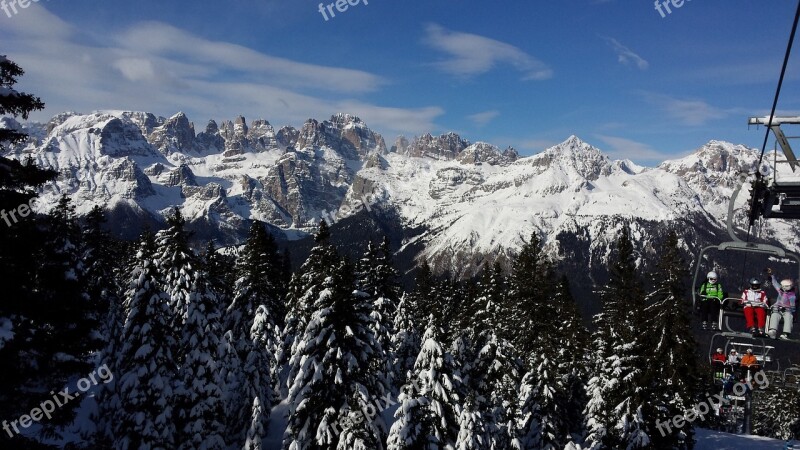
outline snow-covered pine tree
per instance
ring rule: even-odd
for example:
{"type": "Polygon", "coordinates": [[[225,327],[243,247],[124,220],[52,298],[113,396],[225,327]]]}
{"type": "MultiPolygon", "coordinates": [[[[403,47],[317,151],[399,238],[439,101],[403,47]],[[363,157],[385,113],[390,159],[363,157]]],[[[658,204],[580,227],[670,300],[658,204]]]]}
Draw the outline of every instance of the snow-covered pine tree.
{"type": "Polygon", "coordinates": [[[322,220],[319,225],[319,229],[315,237],[316,246],[312,248],[308,257],[302,266],[293,276],[289,284],[286,303],[287,311],[282,332],[282,345],[276,356],[280,364],[287,362],[297,349],[297,345],[302,338],[308,323],[314,310],[314,302],[318,299],[320,292],[324,289],[323,284],[332,271],[340,262],[338,252],[330,242],[330,231],[326,222],[322,220]]]}
{"type": "Polygon", "coordinates": [[[418,386],[407,384],[402,387],[401,393],[398,399],[400,404],[394,415],[395,420],[391,427],[387,441],[387,450],[438,450],[442,448],[433,430],[435,420],[431,411],[428,398],[422,394],[418,386]]]}
{"type": "MultiPolygon", "coordinates": [[[[254,221],[250,227],[248,237],[237,261],[236,270],[237,278],[235,282],[234,298],[226,313],[226,329],[235,330],[235,334],[245,341],[249,340],[249,328],[252,324],[256,309],[261,305],[265,306],[270,315],[269,319],[277,326],[282,326],[285,313],[285,306],[281,297],[281,288],[280,271],[281,257],[278,253],[274,238],[266,229],[264,222],[254,221]]],[[[270,350],[275,352],[278,348],[270,350]]]]}
{"type": "Polygon", "coordinates": [[[488,435],[488,448],[511,448],[511,435],[516,432],[515,419],[521,363],[515,356],[509,342],[497,337],[494,330],[487,328],[475,336],[474,343],[476,351],[470,366],[470,372],[468,376],[461,375],[467,385],[466,390],[473,400],[477,409],[481,415],[482,425],[488,435]]]}
{"type": "Polygon", "coordinates": [[[560,343],[556,349],[558,353],[559,372],[563,379],[567,400],[563,421],[569,434],[583,435],[584,427],[584,419],[583,412],[588,401],[586,393],[586,385],[590,368],[588,359],[590,336],[582,320],[576,303],[571,293],[567,276],[562,276],[554,291],[553,301],[559,322],[554,341],[560,343]]]}
{"type": "Polygon", "coordinates": [[[237,277],[234,270],[236,259],[231,255],[219,252],[213,241],[209,240],[199,259],[200,261],[198,269],[203,270],[206,274],[211,287],[216,294],[221,305],[227,306],[232,302],[233,294],[233,289],[237,277]]]}
{"type": "MultiPolygon", "coordinates": [[[[235,283],[234,297],[225,314],[225,328],[230,333],[236,353],[242,366],[246,362],[254,348],[252,328],[256,319],[259,325],[259,343],[269,355],[269,359],[263,359],[264,364],[260,378],[265,383],[269,384],[271,392],[269,398],[261,402],[259,406],[271,405],[280,390],[277,363],[275,356],[282,344],[280,328],[283,318],[284,307],[281,303],[280,294],[277,284],[278,268],[280,257],[273,239],[262,222],[254,221],[250,228],[249,235],[237,263],[236,271],[238,278],[235,283]]],[[[242,422],[244,410],[249,414],[253,403],[251,395],[238,392],[239,388],[229,381],[230,397],[229,406],[233,412],[227,416],[231,419],[230,427],[238,427],[242,422]]],[[[238,374],[234,379],[241,379],[245,374],[238,374]]]]}
{"type": "Polygon", "coordinates": [[[272,378],[269,371],[275,369],[274,358],[269,349],[272,344],[268,341],[274,337],[274,326],[271,322],[266,306],[260,305],[256,312],[250,335],[252,344],[250,351],[244,362],[242,373],[242,388],[238,391],[248,407],[234,416],[250,418],[248,428],[244,430],[244,450],[261,450],[260,442],[264,439],[267,428],[273,401],[272,378]]]}
{"type": "Polygon", "coordinates": [[[644,314],[650,318],[646,344],[648,348],[647,353],[658,356],[654,364],[649,364],[641,382],[646,384],[648,401],[644,410],[645,419],[653,444],[660,448],[674,448],[691,441],[694,433],[692,423],[687,421],[683,427],[671,427],[664,435],[656,431],[658,422],[666,423],[674,416],[682,414],[694,404],[699,377],[696,353],[697,345],[693,337],[687,312],[691,308],[686,302],[688,266],[681,253],[678,237],[674,231],[670,231],[660,246],[659,257],[654,270],[650,275],[652,289],[648,299],[650,303],[644,314]]]}
{"type": "MultiPolygon", "coordinates": [[[[383,356],[383,352],[370,327],[371,304],[368,295],[354,289],[355,284],[352,265],[340,260],[335,266],[326,269],[319,293],[313,304],[313,312],[302,336],[298,341],[290,362],[289,377],[289,417],[284,439],[284,448],[288,450],[315,449],[336,449],[340,443],[341,436],[338,426],[353,411],[369,411],[374,400],[382,397],[390,388],[384,384],[385,374],[371,372],[378,365],[375,360],[383,356]]],[[[381,417],[362,420],[358,427],[348,429],[348,436],[372,435],[369,441],[377,444],[376,450],[382,450],[386,427],[381,417]]]]}
{"type": "Polygon", "coordinates": [[[407,302],[410,310],[412,319],[415,324],[427,324],[428,319],[430,314],[436,314],[440,312],[441,305],[438,305],[432,294],[436,289],[437,281],[433,275],[432,270],[427,261],[423,261],[421,265],[416,268],[414,290],[408,294],[407,302]]]}
{"type": "Polygon", "coordinates": [[[445,352],[440,340],[443,332],[436,327],[434,318],[430,317],[422,342],[422,347],[418,356],[411,376],[402,390],[400,410],[396,414],[396,421],[391,430],[388,442],[396,448],[427,448],[431,445],[428,435],[435,438],[436,448],[454,448],[460,427],[459,420],[461,409],[459,392],[463,390],[461,377],[457,370],[451,354],[445,352]],[[419,432],[422,426],[430,428],[427,436],[419,432]],[[418,408],[426,408],[429,413],[420,412],[418,408]],[[425,422],[414,422],[417,418],[425,422]]]}
{"type": "Polygon", "coordinates": [[[482,406],[483,401],[476,402],[472,395],[468,395],[463,404],[459,418],[459,431],[456,439],[455,446],[455,450],[481,450],[491,448],[491,437],[488,428],[494,424],[487,424],[485,420],[486,416],[482,410],[482,406]]]}
{"type": "Polygon", "coordinates": [[[176,347],[169,319],[172,314],[167,295],[162,291],[162,285],[154,259],[156,248],[152,236],[145,234],[140,245],[126,298],[129,311],[122,332],[120,351],[113,366],[116,380],[116,395],[106,397],[105,410],[115,412],[111,423],[113,430],[111,434],[114,449],[165,448],[175,448],[176,430],[173,413],[174,401],[173,387],[177,369],[171,351],[176,347]]]}
{"type": "Polygon", "coordinates": [[[394,387],[393,392],[399,392],[399,388],[407,382],[409,372],[413,369],[421,344],[419,331],[409,306],[409,295],[403,294],[400,299],[396,309],[393,324],[394,333],[391,337],[391,351],[394,387]]]}
{"type": "Polygon", "coordinates": [[[559,363],[556,359],[559,352],[557,346],[561,342],[553,342],[551,336],[556,336],[555,326],[550,326],[551,332],[544,332],[540,338],[540,345],[529,358],[527,365],[528,369],[522,380],[520,390],[520,405],[519,448],[523,450],[554,450],[563,448],[566,444],[569,430],[565,420],[567,415],[568,395],[564,382],[564,375],[559,368],[559,363]]]}
{"type": "Polygon", "coordinates": [[[393,349],[391,339],[394,334],[394,321],[400,290],[396,282],[398,274],[392,265],[388,238],[385,238],[379,248],[370,241],[365,253],[359,261],[357,267],[357,276],[356,285],[359,290],[369,295],[372,303],[371,320],[371,327],[385,354],[382,358],[375,360],[382,366],[375,369],[388,375],[387,384],[391,386],[394,378],[393,363],[394,357],[391,353],[393,349]]]}
{"type": "MultiPolygon", "coordinates": [[[[772,383],[764,391],[755,393],[753,403],[753,410],[752,429],[754,434],[781,440],[794,440],[800,438],[800,391],[796,387],[780,386],[772,383]]],[[[753,386],[757,389],[758,384],[754,382],[753,386]]]]}
{"type": "Polygon", "coordinates": [[[641,406],[646,402],[647,386],[641,384],[646,357],[643,339],[647,330],[643,318],[644,304],[644,290],[636,270],[635,257],[628,226],[624,226],[617,241],[616,252],[612,256],[608,283],[602,288],[603,312],[597,315],[593,349],[598,360],[588,387],[589,400],[586,413],[588,434],[587,441],[591,449],[600,449],[621,447],[632,450],[648,445],[649,440],[641,406]]]}
{"type": "Polygon", "coordinates": [[[508,305],[505,298],[507,284],[502,267],[497,260],[493,265],[485,267],[481,275],[476,310],[473,322],[473,327],[478,335],[487,329],[492,329],[497,336],[502,336],[505,340],[511,333],[509,319],[511,312],[504,309],[508,305]]]}
{"type": "Polygon", "coordinates": [[[510,340],[521,355],[530,355],[536,347],[540,331],[548,321],[548,315],[543,313],[549,306],[554,276],[552,264],[548,256],[543,252],[541,240],[534,231],[529,240],[524,242],[520,251],[513,263],[513,268],[510,280],[510,290],[505,308],[511,315],[508,319],[512,325],[507,326],[511,336],[502,336],[510,340]]]}
{"type": "Polygon", "coordinates": [[[205,272],[199,271],[188,276],[192,281],[187,297],[186,316],[180,347],[184,357],[179,373],[181,382],[176,389],[176,425],[178,429],[178,448],[184,450],[194,449],[221,450],[225,449],[225,406],[223,402],[223,381],[220,376],[221,370],[219,356],[221,345],[222,328],[218,301],[215,294],[211,289],[205,272]]]}
{"type": "MultiPolygon", "coordinates": [[[[177,343],[179,342],[187,312],[188,303],[196,267],[196,259],[188,244],[189,235],[185,228],[185,221],[179,209],[175,208],[172,214],[167,217],[168,228],[160,231],[156,234],[156,241],[158,246],[156,263],[163,278],[164,288],[170,300],[170,306],[173,312],[170,323],[177,343]]],[[[179,349],[175,349],[174,355],[180,359],[184,356],[179,349]]],[[[179,359],[177,363],[181,364],[183,360],[179,359]]]]}

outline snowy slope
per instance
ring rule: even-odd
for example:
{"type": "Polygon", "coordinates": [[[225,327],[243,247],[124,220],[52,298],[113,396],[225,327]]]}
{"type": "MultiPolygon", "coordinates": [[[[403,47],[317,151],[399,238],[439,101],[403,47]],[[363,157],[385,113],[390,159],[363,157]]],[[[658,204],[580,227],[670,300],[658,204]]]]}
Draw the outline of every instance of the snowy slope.
{"type": "Polygon", "coordinates": [[[694,450],[784,450],[787,442],[758,436],[746,436],[736,435],[715,431],[697,428],[696,433],[697,443],[694,450]]]}

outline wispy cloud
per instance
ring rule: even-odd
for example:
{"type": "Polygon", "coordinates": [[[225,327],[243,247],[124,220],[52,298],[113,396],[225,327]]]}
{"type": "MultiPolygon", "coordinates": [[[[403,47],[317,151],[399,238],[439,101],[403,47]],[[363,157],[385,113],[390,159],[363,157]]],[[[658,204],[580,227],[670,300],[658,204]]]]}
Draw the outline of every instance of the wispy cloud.
{"type": "Polygon", "coordinates": [[[101,109],[145,110],[168,116],[182,109],[196,122],[203,123],[209,118],[222,119],[242,114],[250,118],[264,117],[274,123],[298,125],[310,117],[325,118],[337,112],[356,113],[374,129],[387,133],[420,134],[437,128],[434,122],[445,110],[435,105],[403,108],[372,104],[359,98],[360,94],[378,91],[388,82],[381,77],[365,71],[311,64],[265,54],[233,43],[208,40],[184,30],[159,22],[138,23],[115,35],[96,37],[72,26],[38,5],[33,4],[26,11],[8,22],[0,32],[0,40],[14,50],[7,55],[27,71],[19,87],[41,97],[48,107],[44,112],[30,115],[34,120],[47,120],[52,115],[67,110],[86,112],[101,109]]]}
{"type": "Polygon", "coordinates": [[[621,137],[598,134],[593,135],[606,144],[610,148],[606,151],[612,159],[628,159],[638,163],[652,164],[653,163],[659,163],[670,157],[670,154],[659,151],[647,144],[621,137]]]}
{"type": "Polygon", "coordinates": [[[715,120],[722,119],[734,113],[742,113],[742,109],[724,109],[713,106],[703,100],[697,99],[684,99],[672,97],[667,95],[648,92],[641,92],[641,94],[646,101],[656,106],[666,113],[670,117],[685,125],[703,125],[710,121],[715,120]]]}
{"type": "Polygon", "coordinates": [[[429,24],[425,31],[424,43],[448,55],[449,59],[435,63],[436,67],[447,73],[462,77],[470,77],[489,72],[500,64],[509,64],[523,74],[523,80],[542,80],[552,78],[553,70],[543,62],[512,45],[479,35],[448,30],[436,24],[429,24]]]}
{"type": "Polygon", "coordinates": [[[607,37],[603,37],[607,44],[610,46],[617,56],[618,62],[624,65],[632,64],[641,70],[646,70],[649,66],[648,62],[640,56],[614,38],[607,37]]]}
{"type": "Polygon", "coordinates": [[[500,112],[496,110],[491,110],[474,114],[473,114],[466,117],[476,125],[476,126],[480,127],[484,126],[500,115],[500,112]]]}

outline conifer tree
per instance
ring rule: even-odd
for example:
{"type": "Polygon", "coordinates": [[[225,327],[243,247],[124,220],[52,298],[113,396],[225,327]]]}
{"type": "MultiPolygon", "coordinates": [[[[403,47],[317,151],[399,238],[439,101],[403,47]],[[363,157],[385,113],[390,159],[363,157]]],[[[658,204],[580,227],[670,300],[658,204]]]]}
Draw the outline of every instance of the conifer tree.
{"type": "Polygon", "coordinates": [[[242,388],[237,392],[245,401],[246,408],[234,415],[241,424],[241,419],[250,419],[246,430],[244,448],[250,450],[261,450],[260,443],[264,438],[267,428],[274,396],[272,389],[274,381],[270,375],[275,369],[274,357],[269,349],[274,345],[268,341],[274,338],[274,329],[267,308],[262,305],[257,308],[250,336],[252,344],[243,366],[242,388]]]}
{"type": "Polygon", "coordinates": [[[122,330],[121,350],[113,366],[117,379],[117,395],[106,398],[108,410],[118,406],[112,425],[113,448],[122,449],[156,448],[175,448],[176,430],[173,413],[174,399],[173,387],[177,369],[171,351],[176,347],[169,320],[172,313],[154,261],[155,243],[152,236],[144,235],[136,257],[135,270],[130,274],[131,286],[125,297],[129,312],[122,330]]]}
{"type": "MultiPolygon", "coordinates": [[[[189,235],[185,228],[185,220],[177,207],[167,219],[168,228],[157,233],[156,238],[158,248],[156,260],[164,283],[164,289],[170,299],[170,305],[173,312],[171,323],[176,342],[179,338],[187,313],[190,292],[194,281],[192,277],[196,270],[196,259],[188,244],[189,235]]],[[[173,352],[179,359],[184,356],[177,349],[173,352]]],[[[178,361],[182,364],[182,359],[178,361]]]]}
{"type": "Polygon", "coordinates": [[[461,398],[459,394],[463,388],[461,378],[451,355],[444,350],[440,340],[443,332],[435,326],[435,321],[432,316],[423,338],[422,347],[416,361],[412,375],[402,390],[401,400],[402,404],[396,415],[396,422],[391,429],[388,442],[396,448],[432,448],[453,448],[460,428],[458,420],[461,414],[461,398]],[[426,435],[420,432],[420,428],[425,429],[426,435]],[[420,411],[420,408],[428,409],[428,412],[420,411]]]}
{"type": "Polygon", "coordinates": [[[532,356],[528,365],[531,369],[523,377],[520,390],[520,410],[522,415],[520,427],[521,435],[519,448],[526,450],[532,449],[553,450],[560,449],[565,446],[568,432],[565,421],[567,405],[567,395],[562,376],[558,368],[558,363],[552,355],[557,351],[550,345],[542,345],[538,351],[532,356]]]}
{"type": "Polygon", "coordinates": [[[640,382],[649,389],[649,401],[645,410],[647,424],[654,444],[660,448],[673,447],[692,440],[693,432],[691,421],[682,427],[671,427],[665,436],[655,432],[658,422],[666,422],[690,408],[696,395],[695,390],[699,377],[696,354],[697,346],[693,338],[687,313],[690,307],[685,302],[687,281],[689,276],[686,262],[681,253],[677,234],[670,230],[660,250],[654,273],[650,274],[652,290],[649,296],[650,305],[646,308],[646,316],[651,317],[647,344],[649,354],[658,355],[659,364],[650,364],[640,382]]]}
{"type": "Polygon", "coordinates": [[[603,311],[594,318],[597,328],[594,335],[593,351],[597,360],[588,388],[589,402],[586,409],[588,435],[587,442],[592,449],[600,449],[621,447],[635,449],[650,444],[642,406],[646,402],[647,386],[640,384],[643,372],[645,346],[643,340],[646,330],[641,318],[644,310],[644,290],[637,275],[633,248],[628,227],[622,229],[610,266],[609,282],[602,290],[603,311]]]}
{"type": "Polygon", "coordinates": [[[407,294],[403,294],[397,306],[393,322],[394,333],[391,337],[391,353],[393,374],[393,379],[396,393],[408,380],[408,372],[412,370],[421,346],[419,330],[413,317],[407,294]]]}
{"type": "Polygon", "coordinates": [[[180,444],[178,449],[207,449],[221,450],[227,446],[223,437],[226,433],[224,424],[223,381],[220,377],[221,368],[218,356],[221,348],[219,339],[222,334],[218,301],[215,294],[211,289],[205,272],[199,271],[189,276],[192,282],[187,298],[185,322],[180,345],[184,356],[179,375],[181,382],[176,392],[177,401],[176,410],[180,444]]]}
{"type": "Polygon", "coordinates": [[[333,268],[339,264],[340,260],[338,253],[330,242],[330,231],[327,223],[323,220],[315,237],[316,246],[310,252],[309,256],[289,283],[287,298],[287,311],[283,333],[283,344],[277,356],[279,363],[284,363],[297,351],[297,345],[303,334],[314,310],[314,303],[324,288],[324,283],[333,268]]]}
{"type": "Polygon", "coordinates": [[[334,449],[352,436],[371,436],[368,440],[382,450],[386,428],[379,416],[361,421],[356,428],[349,427],[346,434],[342,434],[338,427],[351,412],[366,411],[374,398],[379,398],[387,392],[389,387],[384,384],[385,374],[371,372],[383,352],[370,327],[371,302],[365,293],[353,290],[355,282],[351,264],[342,261],[326,270],[318,295],[313,304],[313,313],[290,361],[289,380],[289,419],[284,439],[284,448],[289,450],[307,448],[334,449]]]}
{"type": "Polygon", "coordinates": [[[510,339],[521,355],[529,355],[535,348],[541,330],[546,323],[544,311],[549,307],[548,301],[551,296],[553,284],[553,272],[552,263],[542,249],[542,241],[534,231],[528,241],[524,243],[513,264],[512,274],[510,280],[510,291],[504,311],[509,315],[511,324],[508,328],[511,332],[511,336],[500,336],[510,339]],[[521,334],[519,330],[527,331],[521,334]]]}
{"type": "Polygon", "coordinates": [[[365,253],[358,262],[356,283],[359,290],[369,295],[372,306],[372,310],[370,314],[372,330],[386,355],[377,360],[380,366],[375,369],[390,376],[386,384],[393,385],[392,379],[394,375],[391,337],[394,335],[394,319],[399,296],[399,287],[396,281],[397,275],[396,270],[392,267],[391,256],[388,239],[384,238],[383,242],[379,248],[370,242],[365,253]]]}
{"type": "Polygon", "coordinates": [[[559,319],[554,341],[560,343],[556,349],[559,373],[563,380],[566,398],[565,410],[563,418],[564,424],[568,433],[582,434],[584,427],[584,419],[583,412],[588,401],[586,393],[586,384],[588,380],[589,364],[588,360],[590,336],[582,320],[576,303],[571,293],[567,276],[562,276],[554,292],[553,301],[555,308],[555,313],[559,319]]]}
{"type": "MultiPolygon", "coordinates": [[[[236,354],[241,363],[245,364],[254,352],[266,352],[260,359],[264,365],[259,368],[259,379],[270,387],[269,397],[259,401],[262,409],[271,404],[280,391],[279,374],[275,357],[282,345],[280,327],[283,317],[284,308],[279,297],[280,293],[277,284],[279,258],[277,247],[263,223],[255,221],[251,226],[248,237],[238,262],[236,271],[238,275],[235,285],[233,300],[226,312],[225,328],[230,332],[236,354]],[[258,323],[258,345],[252,336],[254,323],[258,323]]],[[[234,380],[228,382],[231,395],[229,407],[235,412],[229,416],[233,422],[230,426],[234,427],[243,422],[242,411],[250,413],[253,402],[251,393],[240,393],[236,384],[244,377],[254,377],[253,373],[232,375],[234,380]]]]}

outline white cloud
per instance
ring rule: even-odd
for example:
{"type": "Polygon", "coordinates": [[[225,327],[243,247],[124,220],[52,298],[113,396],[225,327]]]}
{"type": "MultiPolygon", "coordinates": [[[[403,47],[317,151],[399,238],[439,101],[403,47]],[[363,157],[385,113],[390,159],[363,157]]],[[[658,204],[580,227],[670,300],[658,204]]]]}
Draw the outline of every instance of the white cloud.
{"type": "Polygon", "coordinates": [[[474,114],[467,116],[467,120],[468,119],[473,122],[476,126],[480,127],[484,126],[500,115],[500,112],[496,110],[490,110],[488,111],[482,112],[474,114]]]}
{"type": "Polygon", "coordinates": [[[594,136],[605,143],[610,148],[607,152],[612,159],[628,159],[638,163],[659,163],[674,155],[661,152],[651,147],[650,145],[622,137],[597,134],[594,136]]]}
{"type": "Polygon", "coordinates": [[[679,122],[686,125],[703,125],[712,120],[722,119],[734,113],[740,112],[739,108],[727,110],[713,106],[703,100],[695,99],[682,99],[676,98],[666,95],[647,92],[642,92],[641,95],[650,103],[655,105],[664,111],[668,115],[679,122]]]}
{"type": "Polygon", "coordinates": [[[648,62],[630,49],[622,44],[614,38],[604,37],[604,39],[617,55],[618,62],[624,65],[633,64],[641,70],[646,70],[649,66],[648,62]]]}
{"type": "Polygon", "coordinates": [[[552,78],[553,70],[543,62],[512,45],[478,35],[452,31],[435,24],[431,24],[426,27],[424,42],[430,46],[449,55],[449,59],[435,63],[435,66],[444,72],[463,77],[469,77],[489,72],[499,64],[509,64],[523,74],[523,80],[542,80],[552,78]]]}
{"type": "Polygon", "coordinates": [[[372,104],[359,98],[360,94],[376,91],[388,82],[381,77],[365,71],[316,65],[272,56],[228,42],[211,41],[163,23],[150,22],[137,24],[117,35],[95,36],[75,28],[41,7],[31,8],[9,22],[13,26],[0,29],[0,39],[10,50],[7,55],[26,71],[17,87],[40,97],[47,106],[46,111],[31,113],[32,120],[46,121],[55,114],[68,110],[87,112],[102,109],[149,111],[166,117],[183,110],[195,123],[203,124],[209,119],[229,119],[241,113],[249,119],[264,118],[277,125],[300,125],[310,117],[324,119],[337,112],[356,114],[377,131],[387,133],[420,134],[437,128],[434,121],[445,112],[435,105],[406,108],[372,104]]]}

